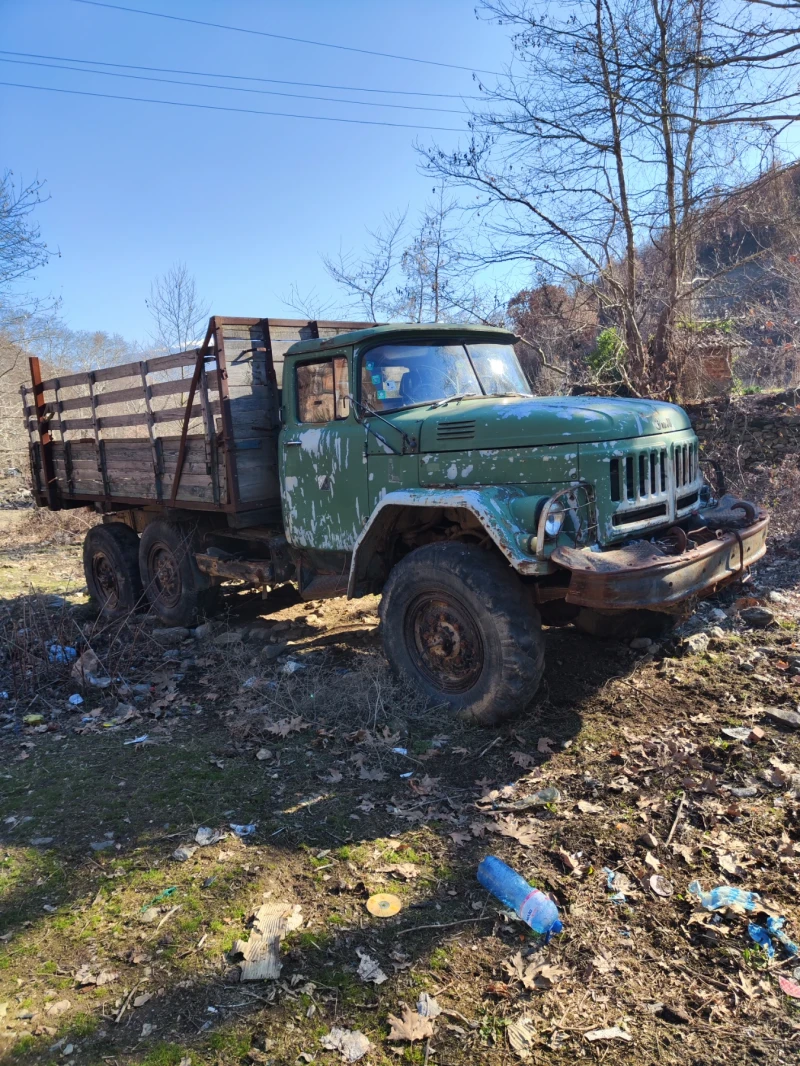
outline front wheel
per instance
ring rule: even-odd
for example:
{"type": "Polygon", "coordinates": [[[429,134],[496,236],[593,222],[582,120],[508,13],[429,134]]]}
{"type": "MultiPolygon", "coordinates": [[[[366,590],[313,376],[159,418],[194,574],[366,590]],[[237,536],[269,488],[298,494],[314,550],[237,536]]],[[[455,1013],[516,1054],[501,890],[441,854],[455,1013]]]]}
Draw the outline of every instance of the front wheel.
{"type": "Polygon", "coordinates": [[[380,612],[385,654],[395,673],[411,679],[415,687],[432,701],[447,708],[459,716],[489,726],[521,713],[533,698],[543,673],[544,647],[539,615],[527,590],[513,570],[500,557],[472,545],[450,542],[429,544],[413,551],[394,567],[383,590],[380,612]]]}
{"type": "Polygon", "coordinates": [[[184,626],[193,624],[203,616],[212,613],[218,593],[208,579],[198,568],[194,556],[195,549],[193,531],[190,527],[157,520],[147,525],[140,539],[139,556],[139,568],[144,592],[154,611],[161,621],[173,626],[184,626]]]}

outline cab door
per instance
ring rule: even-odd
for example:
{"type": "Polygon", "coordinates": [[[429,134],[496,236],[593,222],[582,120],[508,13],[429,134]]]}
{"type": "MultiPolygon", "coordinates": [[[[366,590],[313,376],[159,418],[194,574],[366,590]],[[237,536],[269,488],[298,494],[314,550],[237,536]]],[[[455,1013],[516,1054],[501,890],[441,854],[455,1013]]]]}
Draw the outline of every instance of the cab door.
{"type": "Polygon", "coordinates": [[[322,356],[298,357],[286,363],[284,373],[284,424],[279,437],[282,504],[287,539],[295,546],[330,551],[347,551],[352,549],[368,515],[365,431],[355,418],[347,397],[351,392],[348,356],[346,352],[335,352],[322,356]]]}

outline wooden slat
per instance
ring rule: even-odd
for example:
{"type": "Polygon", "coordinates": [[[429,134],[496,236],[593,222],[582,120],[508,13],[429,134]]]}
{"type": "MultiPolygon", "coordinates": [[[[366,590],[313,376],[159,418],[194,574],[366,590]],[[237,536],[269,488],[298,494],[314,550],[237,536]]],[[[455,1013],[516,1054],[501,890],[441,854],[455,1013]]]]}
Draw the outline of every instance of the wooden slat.
{"type": "MultiPolygon", "coordinates": [[[[95,383],[121,379],[127,377],[138,377],[140,373],[138,362],[109,367],[93,371],[63,376],[59,379],[62,388],[80,385],[89,385],[92,374],[95,383]]],[[[147,374],[156,373],[194,364],[196,360],[196,349],[171,355],[156,357],[147,361],[147,374]]],[[[42,383],[44,390],[53,390],[55,379],[48,379],[42,383]]]]}
{"type": "MultiPolygon", "coordinates": [[[[198,384],[203,417],[205,435],[204,444],[208,454],[208,462],[207,467],[211,480],[213,500],[220,502],[220,489],[218,477],[217,445],[214,424],[213,406],[209,397],[208,380],[204,361],[202,366],[198,384]]],[[[188,460],[189,450],[189,441],[187,436],[183,441],[186,449],[186,460],[188,460]]]]}

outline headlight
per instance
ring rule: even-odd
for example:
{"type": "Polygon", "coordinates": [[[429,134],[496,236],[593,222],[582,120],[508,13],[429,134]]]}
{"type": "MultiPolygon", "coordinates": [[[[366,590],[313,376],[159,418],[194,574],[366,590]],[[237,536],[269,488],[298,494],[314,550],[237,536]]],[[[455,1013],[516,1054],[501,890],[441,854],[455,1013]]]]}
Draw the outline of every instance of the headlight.
{"type": "Polygon", "coordinates": [[[553,538],[557,537],[563,525],[565,516],[565,511],[562,505],[556,503],[551,506],[545,521],[545,532],[547,536],[553,538]]]}

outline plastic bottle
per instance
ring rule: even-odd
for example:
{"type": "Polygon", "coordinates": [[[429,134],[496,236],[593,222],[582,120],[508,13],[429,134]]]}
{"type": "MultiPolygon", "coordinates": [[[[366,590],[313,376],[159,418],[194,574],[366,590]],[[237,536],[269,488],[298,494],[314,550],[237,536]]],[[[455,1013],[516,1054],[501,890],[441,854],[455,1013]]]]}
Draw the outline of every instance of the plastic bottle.
{"type": "Polygon", "coordinates": [[[534,888],[520,875],[499,859],[493,856],[488,856],[480,864],[477,871],[477,878],[481,885],[512,910],[535,931],[547,937],[562,931],[563,926],[558,917],[557,907],[546,895],[534,888]]]}

